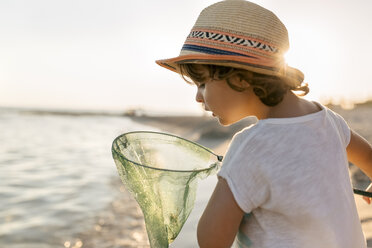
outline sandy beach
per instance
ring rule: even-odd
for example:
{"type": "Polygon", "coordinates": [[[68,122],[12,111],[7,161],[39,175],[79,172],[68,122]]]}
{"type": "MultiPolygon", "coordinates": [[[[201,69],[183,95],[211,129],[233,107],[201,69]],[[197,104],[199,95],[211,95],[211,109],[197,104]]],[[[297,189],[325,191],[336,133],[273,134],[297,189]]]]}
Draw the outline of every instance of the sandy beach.
{"type": "MultiPolygon", "coordinates": [[[[141,211],[136,203],[123,186],[118,178],[113,178],[113,188],[117,191],[118,196],[105,213],[105,216],[97,216],[97,222],[93,229],[80,235],[85,247],[149,247],[143,219],[141,211]]],[[[184,137],[201,144],[210,148],[220,155],[224,155],[227,149],[230,140],[235,133],[243,128],[256,122],[255,118],[247,118],[229,127],[220,126],[216,119],[207,116],[199,117],[192,116],[162,117],[137,116],[131,118],[136,122],[155,127],[162,131],[184,137]]],[[[369,124],[372,116],[372,106],[366,105],[361,105],[352,110],[345,110],[335,106],[331,107],[343,116],[352,128],[364,136],[370,142],[372,142],[372,126],[369,124]]],[[[369,246],[372,246],[372,206],[365,203],[361,196],[356,195],[355,198],[363,230],[369,246]]],[[[355,188],[365,189],[370,180],[353,165],[350,165],[350,174],[355,188]]]]}

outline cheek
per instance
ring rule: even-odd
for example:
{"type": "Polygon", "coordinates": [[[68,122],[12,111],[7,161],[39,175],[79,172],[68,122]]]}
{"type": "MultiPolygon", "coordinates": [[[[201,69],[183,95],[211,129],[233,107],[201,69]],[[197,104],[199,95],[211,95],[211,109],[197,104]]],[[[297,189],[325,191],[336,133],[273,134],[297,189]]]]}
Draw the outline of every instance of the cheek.
{"type": "Polygon", "coordinates": [[[216,111],[217,115],[218,113],[222,114],[227,111],[231,113],[235,111],[241,101],[240,100],[240,93],[232,89],[228,86],[226,82],[216,82],[209,85],[207,84],[203,93],[205,103],[211,110],[216,111]]]}
{"type": "Polygon", "coordinates": [[[211,107],[215,106],[219,106],[223,100],[222,94],[219,91],[212,87],[206,87],[203,93],[204,100],[207,105],[211,107]]]}

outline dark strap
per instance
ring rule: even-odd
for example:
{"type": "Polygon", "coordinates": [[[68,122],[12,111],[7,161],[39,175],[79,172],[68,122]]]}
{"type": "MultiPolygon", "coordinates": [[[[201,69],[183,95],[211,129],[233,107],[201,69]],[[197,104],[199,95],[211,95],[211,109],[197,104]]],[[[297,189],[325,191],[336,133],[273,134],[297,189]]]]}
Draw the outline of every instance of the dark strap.
{"type": "Polygon", "coordinates": [[[353,189],[354,193],[360,195],[370,197],[372,198],[372,192],[368,192],[361,190],[357,189],[353,189]]]}

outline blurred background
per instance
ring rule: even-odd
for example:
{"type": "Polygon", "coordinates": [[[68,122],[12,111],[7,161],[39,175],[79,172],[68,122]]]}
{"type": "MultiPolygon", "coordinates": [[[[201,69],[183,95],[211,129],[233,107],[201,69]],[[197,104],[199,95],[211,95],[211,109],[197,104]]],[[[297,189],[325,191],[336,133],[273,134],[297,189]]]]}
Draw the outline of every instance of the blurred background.
{"type": "MultiPolygon", "coordinates": [[[[4,0],[0,2],[0,106],[36,108],[120,111],[129,108],[142,108],[148,111],[200,114],[201,110],[193,101],[195,90],[183,83],[179,76],[156,65],[154,60],[177,56],[201,9],[215,2],[210,0],[169,1],[165,0],[153,1],[96,0],[58,1],[36,0],[32,1],[4,0]]],[[[372,50],[369,46],[372,42],[371,17],[372,3],[368,0],[332,0],[322,1],[256,0],[255,2],[273,11],[285,24],[289,32],[291,48],[287,55],[288,64],[302,70],[311,90],[308,98],[326,102],[330,101],[347,104],[364,101],[372,97],[372,86],[369,73],[372,50]]]]}
{"type": "MultiPolygon", "coordinates": [[[[249,118],[231,127],[220,127],[217,122],[205,114],[195,100],[196,88],[185,83],[178,75],[155,64],[155,60],[177,56],[200,11],[216,1],[204,0],[170,1],[82,0],[1,0],[0,8],[0,247],[148,247],[141,211],[120,182],[110,152],[112,140],[122,133],[135,130],[167,131],[180,135],[212,148],[223,154],[229,140],[236,131],[255,121],[249,118]]],[[[327,104],[343,115],[352,127],[372,142],[372,132],[369,119],[372,115],[372,86],[370,72],[372,53],[372,16],[372,2],[368,0],[312,0],[252,0],[271,10],[281,19],[288,29],[291,47],[286,56],[288,64],[302,70],[311,92],[305,98],[327,104]]],[[[174,247],[196,247],[195,225],[215,183],[215,179],[202,183],[195,210],[176,242],[174,247]]],[[[369,181],[354,168],[351,173],[358,187],[364,187],[369,181]]],[[[365,230],[372,229],[372,215],[366,209],[361,218],[365,230]]]]}

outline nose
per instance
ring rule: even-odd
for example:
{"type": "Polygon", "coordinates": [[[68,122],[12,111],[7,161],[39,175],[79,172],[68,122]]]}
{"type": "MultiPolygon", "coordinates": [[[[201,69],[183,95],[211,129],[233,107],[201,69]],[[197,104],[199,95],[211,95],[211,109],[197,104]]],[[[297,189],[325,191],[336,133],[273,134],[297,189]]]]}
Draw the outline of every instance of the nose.
{"type": "Polygon", "coordinates": [[[198,103],[204,103],[203,92],[202,93],[203,89],[199,87],[198,86],[197,93],[195,99],[198,103]]]}

